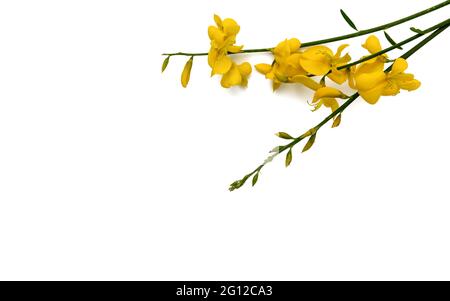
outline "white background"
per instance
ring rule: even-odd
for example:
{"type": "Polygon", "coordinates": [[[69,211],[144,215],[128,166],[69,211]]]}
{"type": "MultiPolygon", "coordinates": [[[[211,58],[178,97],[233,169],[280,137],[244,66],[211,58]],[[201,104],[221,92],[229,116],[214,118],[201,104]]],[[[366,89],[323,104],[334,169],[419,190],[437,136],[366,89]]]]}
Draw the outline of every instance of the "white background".
{"type": "MultiPolygon", "coordinates": [[[[409,60],[410,70],[423,84],[418,91],[383,99],[373,107],[359,100],[344,112],[340,128],[323,127],[311,151],[300,155],[301,147],[296,148],[292,165],[285,169],[282,156],[265,168],[256,187],[247,186],[230,194],[227,185],[259,165],[271,148],[283,142],[273,135],[277,130],[299,135],[330,113],[325,108],[311,114],[306,94],[290,87],[272,94],[269,82],[254,71],[247,90],[220,88],[219,78],[211,78],[205,56],[195,59],[188,89],[180,87],[180,74],[187,57],[173,57],[165,73],[161,75],[162,51],[208,51],[207,26],[213,24],[213,14],[236,19],[242,28],[237,40],[248,48],[271,47],[285,38],[296,37],[305,42],[352,32],[338,12],[342,7],[360,28],[369,28],[422,10],[440,1],[221,1],[15,1],[0,1],[0,280],[450,280],[450,194],[448,187],[450,165],[448,137],[450,108],[447,75],[450,32],[445,32],[409,60]]],[[[426,28],[448,17],[450,7],[388,32],[397,40],[410,36],[409,26],[426,28]]],[[[363,55],[363,37],[350,41],[353,59],[363,55]]],[[[241,56],[253,64],[272,61],[269,54],[241,56]]],[[[330,45],[334,50],[340,43],[330,45]]]]}

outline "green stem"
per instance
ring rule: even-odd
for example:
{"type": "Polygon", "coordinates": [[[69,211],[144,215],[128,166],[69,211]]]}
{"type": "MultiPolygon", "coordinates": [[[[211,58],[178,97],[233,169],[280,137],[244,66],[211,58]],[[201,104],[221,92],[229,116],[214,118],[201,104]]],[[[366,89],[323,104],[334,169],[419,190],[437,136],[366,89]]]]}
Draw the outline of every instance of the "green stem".
{"type": "Polygon", "coordinates": [[[376,27],[341,36],[333,38],[320,40],[303,44],[302,47],[306,47],[323,44],[352,38],[388,29],[404,23],[432,12],[446,6],[450,4],[450,1],[444,1],[444,2],[417,13],[401,19],[376,27]]]}
{"type": "MultiPolygon", "coordinates": [[[[404,23],[422,16],[432,12],[446,6],[450,4],[450,0],[448,0],[439,4],[414,14],[404,18],[382,25],[368,29],[359,31],[349,34],[339,36],[331,38],[314,41],[310,42],[302,43],[301,47],[307,47],[329,43],[348,39],[369,34],[383,30],[385,30],[404,23]]],[[[187,56],[205,56],[209,54],[207,52],[197,53],[175,52],[177,53],[165,53],[162,55],[172,56],[176,56],[180,55],[187,56]]],[[[269,52],[274,48],[270,47],[268,48],[263,48],[242,50],[242,51],[236,54],[244,53],[248,53],[269,52]]]]}
{"type": "MultiPolygon", "coordinates": [[[[329,121],[340,114],[349,106],[360,96],[359,93],[355,93],[344,103],[336,110],[330,114],[323,120],[318,124],[307,132],[292,140],[289,144],[279,147],[277,152],[273,153],[264,163],[260,165],[253,171],[245,176],[240,180],[233,182],[230,186],[229,190],[232,191],[238,189],[244,185],[248,178],[260,172],[265,165],[287,149],[291,149],[297,144],[304,139],[312,135],[312,134],[316,134],[319,129],[329,121]]],[[[438,28],[422,41],[401,56],[401,58],[407,59],[432,40],[450,26],[450,24],[448,23],[438,28]]],[[[393,64],[384,71],[388,73],[391,69],[393,64]]]]}
{"type": "Polygon", "coordinates": [[[415,35],[389,47],[380,51],[365,57],[361,59],[345,65],[338,67],[337,70],[340,70],[348,68],[352,66],[357,65],[364,62],[372,59],[386,53],[391,51],[399,47],[409,43],[433,31],[446,25],[450,24],[450,19],[448,19],[440,23],[425,30],[423,30],[415,35]]]}

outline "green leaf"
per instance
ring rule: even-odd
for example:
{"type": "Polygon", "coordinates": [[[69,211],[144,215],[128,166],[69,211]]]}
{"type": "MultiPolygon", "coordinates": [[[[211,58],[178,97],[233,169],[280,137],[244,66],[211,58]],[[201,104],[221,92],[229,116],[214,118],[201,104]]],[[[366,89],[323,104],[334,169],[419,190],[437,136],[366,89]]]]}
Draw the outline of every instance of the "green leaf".
{"type": "Polygon", "coordinates": [[[291,164],[292,160],[292,149],[290,149],[287,154],[286,157],[285,162],[285,166],[287,167],[291,164]]]}
{"type": "Polygon", "coordinates": [[[341,114],[339,114],[334,120],[332,126],[332,128],[338,127],[340,125],[341,121],[341,114]]]}
{"type": "Polygon", "coordinates": [[[160,72],[164,72],[168,65],[170,58],[170,56],[167,56],[163,62],[162,67],[162,71],[160,72]]]}
{"type": "Polygon", "coordinates": [[[345,20],[349,25],[351,27],[355,30],[358,31],[358,30],[354,23],[342,9],[340,10],[341,14],[345,20]]]}
{"type": "MultiPolygon", "coordinates": [[[[395,46],[397,44],[392,38],[385,30],[384,33],[384,34],[389,43],[393,46],[395,46]]],[[[404,49],[400,46],[395,47],[399,49],[402,50],[404,49]]]]}
{"type": "Polygon", "coordinates": [[[295,139],[292,136],[284,132],[279,132],[275,134],[277,136],[283,139],[287,139],[290,140],[295,139]]]}
{"type": "Polygon", "coordinates": [[[313,145],[315,141],[316,135],[317,134],[312,134],[314,135],[311,135],[308,141],[305,145],[302,151],[302,153],[308,151],[313,145]]]}
{"type": "Polygon", "coordinates": [[[253,186],[257,183],[258,179],[259,173],[256,173],[253,178],[252,181],[252,186],[253,186]]]}
{"type": "Polygon", "coordinates": [[[410,30],[414,32],[419,34],[423,34],[423,31],[414,27],[411,27],[410,30]]]}

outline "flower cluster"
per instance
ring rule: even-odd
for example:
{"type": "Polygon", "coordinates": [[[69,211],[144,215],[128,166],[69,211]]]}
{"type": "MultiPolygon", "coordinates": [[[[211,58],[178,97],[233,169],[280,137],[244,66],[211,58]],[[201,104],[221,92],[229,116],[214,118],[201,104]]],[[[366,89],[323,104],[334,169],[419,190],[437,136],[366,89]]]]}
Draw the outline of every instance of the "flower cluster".
{"type": "MultiPolygon", "coordinates": [[[[401,89],[411,91],[419,88],[420,82],[411,74],[404,73],[407,67],[407,61],[401,58],[395,60],[391,72],[384,72],[385,63],[389,61],[387,55],[382,54],[352,67],[344,68],[351,60],[349,53],[342,54],[348,44],[340,45],[335,53],[329,48],[325,46],[312,46],[301,52],[301,43],[297,38],[281,41],[272,51],[274,58],[272,65],[264,63],[255,65],[256,70],[272,81],[274,90],[278,89],[282,83],[296,83],[301,84],[315,91],[311,103],[314,107],[313,112],[323,106],[330,108],[333,112],[339,108],[338,99],[345,99],[349,97],[338,89],[326,86],[325,78],[328,78],[338,85],[342,85],[348,82],[349,87],[355,90],[370,104],[375,104],[381,96],[390,96],[398,94],[401,89]],[[319,83],[313,78],[317,76],[321,77],[319,83]]],[[[362,46],[368,50],[370,54],[376,54],[382,50],[380,42],[376,36],[370,35],[362,46]]]]}
{"type": "Polygon", "coordinates": [[[162,66],[162,72],[166,69],[170,58],[177,55],[190,56],[184,67],[180,81],[185,88],[189,82],[194,56],[208,56],[208,63],[211,68],[211,76],[221,75],[221,85],[225,88],[236,86],[247,87],[248,79],[253,67],[247,62],[238,64],[231,58],[241,53],[267,52],[272,54],[272,61],[256,64],[254,68],[271,81],[273,92],[286,84],[301,85],[311,90],[311,95],[308,103],[313,107],[312,112],[324,107],[332,111],[322,121],[299,136],[292,136],[285,132],[277,132],[277,137],[290,141],[286,144],[277,146],[270,151],[270,155],[255,169],[230,185],[229,190],[232,191],[240,188],[251,178],[251,184],[255,185],[264,166],[282,153],[286,153],[285,162],[286,167],[290,165],[293,159],[293,148],[302,141],[307,140],[301,153],[308,151],[315,143],[318,131],[329,121],[333,121],[332,128],[340,125],[342,113],[360,96],[369,104],[376,104],[382,96],[393,96],[399,94],[401,90],[412,91],[418,89],[421,84],[412,74],[406,72],[408,65],[406,60],[450,26],[450,18],[426,29],[409,28],[415,34],[397,43],[385,30],[414,19],[450,4],[449,0],[425,10],[380,26],[359,31],[354,23],[342,9],[341,15],[355,33],[309,42],[302,44],[298,38],[285,39],[274,47],[243,50],[243,46],[236,45],[236,37],[241,28],[234,19],[222,19],[214,14],[215,26],[209,26],[208,31],[210,42],[209,52],[195,53],[167,53],[162,66]],[[321,44],[349,39],[369,34],[362,46],[369,53],[353,62],[346,50],[349,44],[342,44],[335,50],[321,44]],[[423,37],[426,37],[396,59],[389,59],[387,53],[423,37]],[[386,40],[392,45],[383,49],[379,39],[373,33],[383,31],[386,40]]]}
{"type": "MultiPolygon", "coordinates": [[[[381,96],[390,96],[397,95],[402,89],[410,91],[420,88],[420,83],[412,74],[404,73],[408,66],[406,60],[402,58],[396,59],[391,67],[385,71],[385,65],[389,60],[388,56],[384,53],[379,39],[374,35],[370,35],[362,46],[369,52],[369,56],[364,57],[357,63],[350,64],[351,58],[348,53],[343,54],[348,44],[340,45],[335,52],[327,46],[319,45],[308,47],[303,51],[301,41],[296,38],[286,39],[270,50],[273,55],[273,62],[256,64],[254,68],[272,82],[273,91],[279,89],[282,84],[300,84],[314,91],[311,102],[314,112],[323,106],[334,112],[341,106],[337,100],[350,98],[338,88],[326,85],[326,78],[330,79],[336,86],[347,84],[351,89],[356,90],[363,99],[370,104],[376,104],[381,96]],[[315,80],[318,76],[321,80],[315,80]]],[[[240,27],[235,20],[229,18],[222,20],[219,16],[214,15],[215,26],[209,26],[208,33],[211,44],[208,54],[208,63],[212,69],[211,76],[218,74],[222,75],[221,84],[225,89],[234,86],[246,87],[252,70],[251,65],[247,62],[238,65],[231,59],[230,54],[236,54],[242,52],[243,46],[236,46],[236,35],[240,32],[240,27]]],[[[189,78],[193,57],[185,65],[182,75],[182,85],[186,86],[189,78]]],[[[334,115],[333,127],[340,124],[340,115],[334,115]]]]}
{"type": "MultiPolygon", "coordinates": [[[[256,64],[254,68],[272,82],[273,91],[277,90],[283,84],[300,84],[314,91],[310,104],[313,106],[313,112],[323,106],[331,109],[332,113],[339,108],[338,99],[345,99],[349,97],[338,88],[327,86],[326,79],[331,80],[335,86],[347,83],[350,88],[356,90],[364,100],[371,104],[375,104],[381,96],[390,96],[398,94],[401,89],[411,91],[419,88],[420,82],[411,74],[404,73],[408,66],[407,61],[401,58],[395,60],[390,72],[384,72],[385,65],[389,60],[386,54],[375,55],[383,50],[381,44],[376,35],[370,35],[362,46],[374,57],[367,59],[361,58],[363,62],[346,67],[351,61],[351,56],[343,51],[350,45],[344,44],[339,46],[334,53],[328,46],[320,45],[309,47],[303,50],[300,40],[296,38],[286,39],[270,50],[273,55],[273,62],[256,64]],[[316,81],[315,77],[319,77],[316,81]]],[[[211,75],[222,75],[221,84],[225,89],[234,86],[247,87],[248,78],[252,71],[251,65],[247,62],[236,64],[229,55],[242,52],[243,46],[236,46],[236,37],[241,28],[234,19],[228,18],[222,20],[219,16],[214,15],[215,26],[209,26],[208,31],[211,46],[208,55],[208,63],[212,70],[211,75]]],[[[182,77],[182,82],[187,83],[192,62],[192,58],[186,65],[182,77]]]]}
{"type": "Polygon", "coordinates": [[[232,19],[228,18],[223,20],[218,16],[214,14],[214,20],[217,26],[209,26],[208,31],[208,35],[211,41],[211,46],[208,55],[208,63],[212,69],[211,76],[218,74],[222,75],[221,84],[224,88],[228,88],[239,85],[245,87],[247,86],[248,78],[252,70],[251,65],[247,62],[238,65],[229,57],[228,53],[238,53],[242,50],[243,46],[236,46],[236,37],[240,30],[240,26],[232,19]]]}

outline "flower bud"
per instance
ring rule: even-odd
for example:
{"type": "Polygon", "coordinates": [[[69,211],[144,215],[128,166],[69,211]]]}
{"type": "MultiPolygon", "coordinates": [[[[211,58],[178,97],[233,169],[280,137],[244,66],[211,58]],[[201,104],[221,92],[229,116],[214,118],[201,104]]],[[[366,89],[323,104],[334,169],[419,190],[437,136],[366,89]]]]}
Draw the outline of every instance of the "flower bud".
{"type": "Polygon", "coordinates": [[[170,56],[167,56],[163,62],[162,67],[161,73],[162,72],[164,72],[168,65],[170,58],[170,56]]]}
{"type": "Polygon", "coordinates": [[[193,61],[193,57],[191,57],[186,63],[182,72],[181,79],[182,86],[185,88],[187,87],[190,77],[193,61]]]}
{"type": "Polygon", "coordinates": [[[295,139],[292,136],[284,132],[279,132],[274,135],[278,136],[280,138],[285,139],[289,139],[287,140],[295,139]]]}

